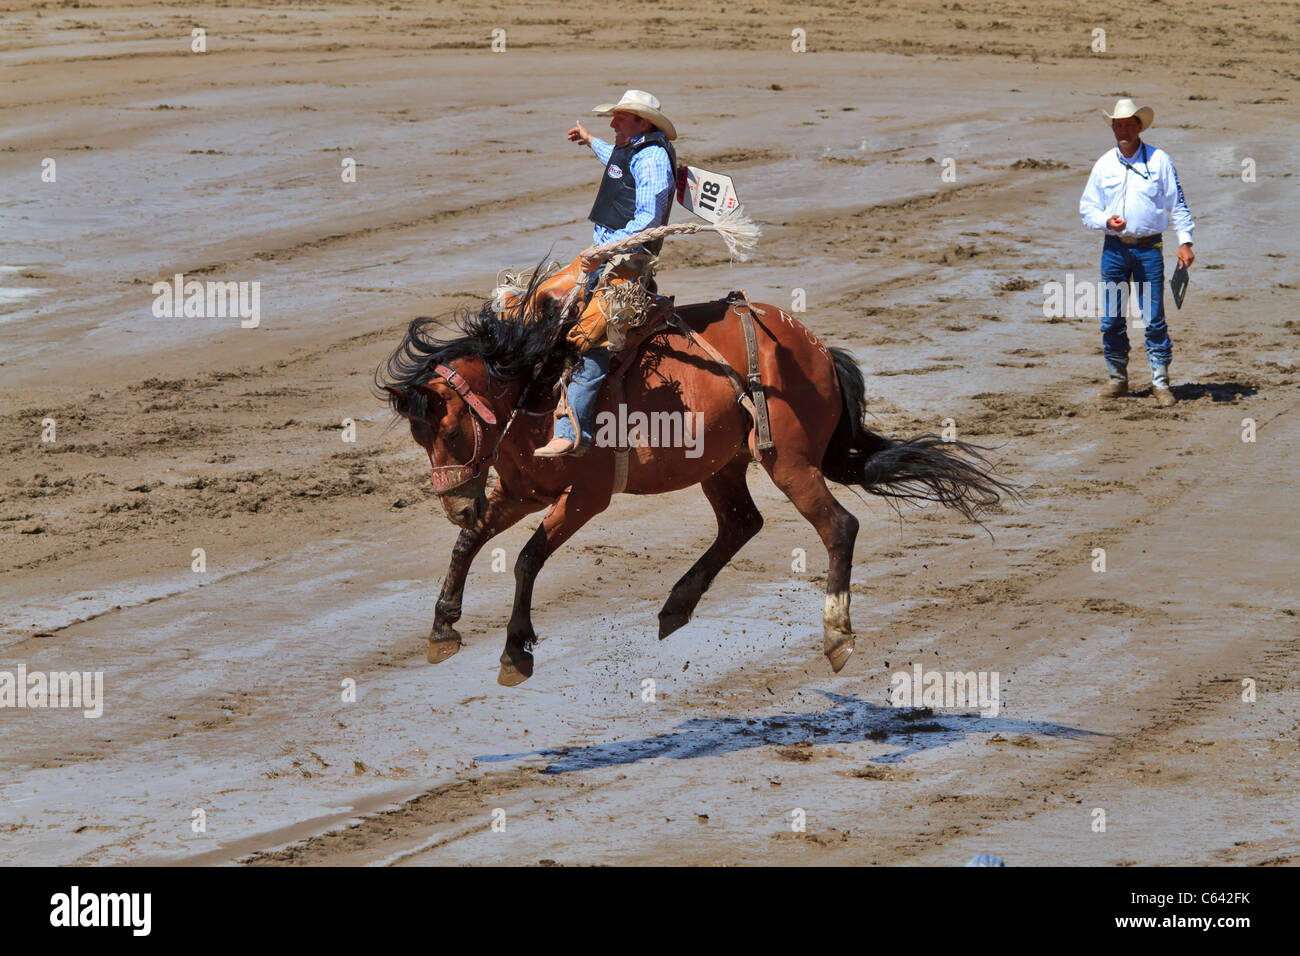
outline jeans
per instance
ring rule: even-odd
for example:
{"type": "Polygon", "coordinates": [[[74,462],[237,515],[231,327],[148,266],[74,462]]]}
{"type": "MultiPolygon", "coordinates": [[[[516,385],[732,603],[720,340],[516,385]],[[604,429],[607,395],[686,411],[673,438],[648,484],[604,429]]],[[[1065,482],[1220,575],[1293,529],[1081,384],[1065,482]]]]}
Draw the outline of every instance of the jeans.
{"type": "Polygon", "coordinates": [[[1167,328],[1163,303],[1164,274],[1163,269],[1162,242],[1143,248],[1127,246],[1116,237],[1106,236],[1101,263],[1101,277],[1104,284],[1101,298],[1103,353],[1106,362],[1113,372],[1121,372],[1126,367],[1130,348],[1126,321],[1128,281],[1137,283],[1139,310],[1145,323],[1145,344],[1149,364],[1154,372],[1160,366],[1169,367],[1172,356],[1172,344],[1167,328]]]}
{"type": "MultiPolygon", "coordinates": [[[[575,368],[568,387],[568,399],[579,420],[582,432],[581,445],[590,445],[593,438],[597,397],[601,385],[608,373],[610,365],[610,354],[607,348],[592,348],[581,356],[581,364],[575,368]]],[[[571,419],[566,415],[557,422],[554,432],[555,437],[565,438],[571,441],[575,439],[571,419]]]]}

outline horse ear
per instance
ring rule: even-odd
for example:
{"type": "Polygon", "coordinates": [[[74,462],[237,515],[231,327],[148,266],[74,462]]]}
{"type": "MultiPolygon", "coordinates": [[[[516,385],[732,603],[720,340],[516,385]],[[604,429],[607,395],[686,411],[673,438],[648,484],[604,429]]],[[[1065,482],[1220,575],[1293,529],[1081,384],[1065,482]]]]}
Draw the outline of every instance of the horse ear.
{"type": "Polygon", "coordinates": [[[386,396],[389,407],[395,413],[405,417],[409,408],[410,394],[409,389],[389,384],[385,384],[381,386],[386,396]]]}
{"type": "Polygon", "coordinates": [[[390,406],[394,412],[404,417],[410,417],[413,413],[422,418],[427,417],[427,409],[429,400],[437,398],[437,394],[423,385],[414,386],[385,384],[382,388],[388,393],[390,406]],[[412,404],[417,395],[421,395],[423,400],[417,409],[412,409],[412,404]]]}

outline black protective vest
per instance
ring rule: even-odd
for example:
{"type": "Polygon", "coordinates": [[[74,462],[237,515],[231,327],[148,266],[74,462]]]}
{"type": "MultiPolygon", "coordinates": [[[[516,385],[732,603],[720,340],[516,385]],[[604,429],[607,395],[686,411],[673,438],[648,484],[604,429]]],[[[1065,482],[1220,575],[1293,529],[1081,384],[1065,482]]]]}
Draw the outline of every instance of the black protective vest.
{"type": "MultiPolygon", "coordinates": [[[[671,182],[676,172],[676,156],[672,145],[661,131],[655,130],[645,135],[639,143],[614,148],[608,162],[594,203],[588,219],[613,231],[624,229],[636,213],[636,185],[630,172],[630,164],[633,156],[641,150],[653,146],[663,147],[668,154],[671,182]]],[[[672,195],[660,221],[650,226],[666,225],[672,208],[672,195]]],[[[662,244],[662,239],[645,245],[651,253],[657,255],[662,244]]]]}

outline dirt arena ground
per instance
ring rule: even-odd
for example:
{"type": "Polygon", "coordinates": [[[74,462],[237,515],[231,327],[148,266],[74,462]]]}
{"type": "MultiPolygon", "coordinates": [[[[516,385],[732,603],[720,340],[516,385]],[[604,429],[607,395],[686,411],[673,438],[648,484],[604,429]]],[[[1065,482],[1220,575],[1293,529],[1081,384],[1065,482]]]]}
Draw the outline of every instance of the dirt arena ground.
{"type": "Polygon", "coordinates": [[[801,4],[413,2],[246,5],[0,0],[0,384],[0,669],[103,671],[104,714],[0,708],[0,862],[11,864],[960,864],[985,851],[1016,865],[1292,864],[1300,861],[1300,633],[1297,629],[1297,151],[1300,34],[1293,5],[985,0],[801,4]],[[740,289],[786,309],[803,289],[808,327],[861,361],[878,430],[897,437],[955,424],[961,437],[996,447],[1002,473],[1027,489],[978,528],[936,507],[895,516],[882,502],[836,491],[861,520],[852,586],[858,653],[836,677],[820,653],[826,555],[814,533],[756,466],[750,482],[767,526],[720,576],[689,625],[659,643],[655,616],[671,585],[712,540],[713,515],[699,489],[648,500],[624,495],[545,567],[536,592],[537,674],[513,690],[494,682],[514,583],[509,569],[535,518],[495,540],[468,579],[461,654],[430,667],[424,643],[455,533],[428,488],[427,460],[370,393],[371,376],[411,317],[475,303],[500,269],[579,252],[600,165],[563,136],[571,121],[631,86],[655,91],[678,127],[681,160],[730,173],[765,234],[753,262],[732,265],[714,237],[669,240],[659,283],[684,303],[740,289]],[[1096,277],[1101,242],[1079,224],[1077,203],[1093,161],[1114,142],[1100,111],[1125,95],[1156,108],[1148,141],[1172,154],[1198,226],[1189,300],[1170,316],[1178,406],[1158,410],[1149,391],[1099,405],[1092,397],[1104,374],[1096,319],[1044,316],[1044,283],[1096,277]],[[999,673],[998,716],[890,708],[891,674],[922,668],[999,673]],[[154,318],[151,283],[175,275],[261,282],[261,321],[154,318]],[[194,27],[206,30],[206,53],[190,52],[194,27]],[[342,159],[356,159],[356,183],[342,182],[342,159]]]}

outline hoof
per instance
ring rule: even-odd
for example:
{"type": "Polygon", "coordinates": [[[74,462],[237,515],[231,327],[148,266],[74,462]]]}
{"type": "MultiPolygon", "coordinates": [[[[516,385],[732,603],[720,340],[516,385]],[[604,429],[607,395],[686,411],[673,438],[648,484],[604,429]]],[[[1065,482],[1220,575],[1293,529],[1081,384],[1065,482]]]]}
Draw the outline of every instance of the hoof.
{"type": "Polygon", "coordinates": [[[455,628],[446,622],[438,622],[435,618],[435,623],[430,632],[428,639],[427,661],[432,664],[440,663],[458,652],[463,645],[462,637],[455,628]]]}
{"type": "Polygon", "coordinates": [[[516,658],[511,658],[506,652],[501,659],[498,677],[498,683],[503,686],[511,687],[520,684],[532,676],[533,672],[534,659],[532,653],[524,652],[516,658]]]}
{"type": "Polygon", "coordinates": [[[854,638],[850,635],[833,646],[826,649],[825,654],[832,667],[834,673],[839,673],[848,661],[854,650],[854,638]]]}
{"type": "Polygon", "coordinates": [[[659,614],[659,639],[662,640],[688,623],[690,619],[690,614],[664,613],[659,614]]]}
{"type": "Polygon", "coordinates": [[[428,644],[427,659],[428,663],[435,664],[444,661],[458,652],[463,647],[459,637],[437,640],[431,638],[428,644]]]}

